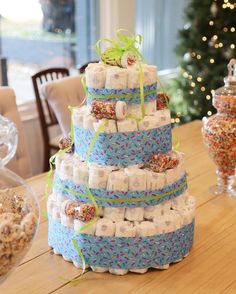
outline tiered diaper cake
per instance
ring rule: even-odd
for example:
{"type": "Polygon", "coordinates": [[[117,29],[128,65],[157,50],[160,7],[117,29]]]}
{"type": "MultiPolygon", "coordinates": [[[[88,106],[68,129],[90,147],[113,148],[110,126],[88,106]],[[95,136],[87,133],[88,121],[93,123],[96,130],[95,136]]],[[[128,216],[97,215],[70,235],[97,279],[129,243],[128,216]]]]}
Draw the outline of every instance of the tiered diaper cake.
{"type": "Polygon", "coordinates": [[[49,232],[49,244],[54,250],[54,254],[61,254],[65,260],[70,261],[77,267],[89,266],[95,272],[108,272],[122,276],[128,272],[145,273],[149,268],[164,269],[168,268],[170,263],[178,262],[187,255],[192,246],[194,227],[194,198],[186,193],[187,185],[183,153],[172,151],[171,121],[165,94],[157,94],[157,69],[154,65],[141,64],[140,57],[133,49],[135,42],[128,49],[120,46],[122,54],[118,57],[112,55],[114,48],[109,48],[101,56],[103,61],[87,65],[85,77],[87,104],[72,110],[72,133],[73,146],[69,140],[61,140],[61,150],[57,156],[53,192],[48,198],[49,232]]]}

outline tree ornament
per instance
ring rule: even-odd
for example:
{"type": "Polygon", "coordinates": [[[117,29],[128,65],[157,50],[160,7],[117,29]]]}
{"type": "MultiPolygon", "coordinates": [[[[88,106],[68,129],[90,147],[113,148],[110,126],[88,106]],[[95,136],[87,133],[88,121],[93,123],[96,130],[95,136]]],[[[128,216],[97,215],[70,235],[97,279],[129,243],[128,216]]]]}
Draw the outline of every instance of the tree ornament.
{"type": "Polygon", "coordinates": [[[218,12],[218,8],[216,2],[213,2],[210,8],[210,11],[213,17],[217,17],[216,16],[218,12]]]}
{"type": "Polygon", "coordinates": [[[183,57],[183,60],[186,62],[190,62],[192,59],[191,53],[190,52],[186,52],[183,57]]]}

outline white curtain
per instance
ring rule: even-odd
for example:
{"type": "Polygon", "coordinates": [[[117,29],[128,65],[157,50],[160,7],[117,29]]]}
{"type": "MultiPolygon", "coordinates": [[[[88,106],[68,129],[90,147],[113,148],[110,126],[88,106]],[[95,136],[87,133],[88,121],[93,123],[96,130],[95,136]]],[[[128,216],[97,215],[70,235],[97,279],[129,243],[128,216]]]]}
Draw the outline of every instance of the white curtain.
{"type": "Polygon", "coordinates": [[[174,49],[177,43],[177,33],[180,28],[183,28],[185,22],[183,18],[185,8],[188,0],[136,0],[136,33],[140,33],[143,37],[143,43],[142,52],[150,64],[157,64],[159,70],[173,68],[177,66],[177,61],[175,56],[174,49]]]}

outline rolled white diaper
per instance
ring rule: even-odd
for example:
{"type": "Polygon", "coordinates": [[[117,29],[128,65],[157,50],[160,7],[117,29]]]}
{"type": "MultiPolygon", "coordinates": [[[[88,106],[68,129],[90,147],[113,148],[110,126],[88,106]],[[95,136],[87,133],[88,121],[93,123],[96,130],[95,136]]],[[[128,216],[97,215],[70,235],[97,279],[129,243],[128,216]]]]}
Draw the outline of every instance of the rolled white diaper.
{"type": "Polygon", "coordinates": [[[128,88],[140,88],[140,76],[138,67],[132,66],[133,67],[129,67],[127,71],[128,77],[128,88]]]}
{"type": "Polygon", "coordinates": [[[64,158],[69,157],[71,156],[67,154],[69,153],[65,153],[61,155],[57,155],[55,159],[55,165],[57,173],[59,174],[59,173],[61,166],[61,162],[62,162],[64,158]]]}
{"type": "MultiPolygon", "coordinates": [[[[139,66],[133,66],[129,68],[128,69],[128,88],[140,88],[140,79],[141,75],[140,71],[139,66]]],[[[143,86],[147,86],[148,85],[153,84],[153,72],[144,67],[142,67],[143,82],[143,86]]]]}
{"type": "Polygon", "coordinates": [[[184,192],[184,193],[178,196],[173,198],[171,201],[171,205],[172,209],[177,210],[178,210],[185,206],[186,204],[188,195],[187,192],[184,192]]]}
{"type": "MultiPolygon", "coordinates": [[[[73,217],[68,216],[65,212],[67,207],[69,206],[67,205],[69,205],[74,202],[75,201],[73,201],[69,199],[66,200],[61,203],[60,210],[60,212],[61,224],[66,227],[74,227],[74,221],[73,217]]],[[[79,206],[79,203],[78,204],[79,206]]]]}
{"type": "Polygon", "coordinates": [[[97,121],[97,119],[93,116],[90,114],[88,115],[87,113],[85,116],[84,114],[83,121],[83,127],[86,129],[90,129],[88,130],[94,131],[94,123],[98,122],[97,121]]]}
{"type": "Polygon", "coordinates": [[[163,216],[165,212],[164,208],[160,205],[156,205],[154,206],[149,206],[144,208],[144,218],[149,220],[150,219],[154,219],[156,217],[161,217],[163,216]]]}
{"type": "Polygon", "coordinates": [[[103,124],[105,120],[107,121],[107,122],[104,126],[101,131],[101,133],[106,133],[110,134],[111,133],[115,133],[117,132],[117,128],[116,121],[114,120],[108,119],[110,120],[102,119],[97,122],[94,122],[93,125],[95,131],[97,131],[101,124],[103,124]]]}
{"type": "Polygon", "coordinates": [[[157,67],[154,65],[143,64],[142,66],[144,71],[147,71],[148,73],[148,77],[146,79],[146,83],[149,84],[153,84],[157,82],[157,67]]]}
{"type": "Polygon", "coordinates": [[[138,237],[142,237],[153,236],[157,234],[157,230],[155,224],[153,222],[149,221],[143,221],[138,224],[135,225],[136,229],[136,236],[138,237]]]}
{"type": "Polygon", "coordinates": [[[180,214],[182,218],[181,221],[182,219],[182,226],[188,225],[189,224],[193,221],[195,214],[195,209],[193,208],[191,208],[187,206],[183,207],[180,211],[179,209],[178,211],[180,214]]]}
{"type": "Polygon", "coordinates": [[[156,116],[158,116],[160,125],[162,126],[163,125],[171,124],[171,120],[170,111],[169,109],[162,109],[164,110],[159,110],[156,112],[156,116]]]}
{"type": "Polygon", "coordinates": [[[85,229],[84,230],[82,229],[84,225],[88,224],[84,222],[77,219],[74,219],[74,230],[76,234],[82,233],[87,234],[94,235],[96,230],[96,223],[94,223],[85,229]]]}
{"type": "Polygon", "coordinates": [[[73,218],[70,217],[66,215],[61,210],[60,214],[61,220],[61,224],[66,227],[70,227],[73,228],[74,226],[74,222],[73,218]]]}
{"type": "Polygon", "coordinates": [[[125,208],[121,207],[104,207],[103,215],[105,219],[106,218],[109,219],[113,221],[120,221],[124,220],[125,210],[125,208]]]}
{"type": "Polygon", "coordinates": [[[109,272],[112,274],[117,275],[124,275],[128,273],[128,270],[126,269],[113,269],[109,268],[109,272]]]}
{"type": "Polygon", "coordinates": [[[95,235],[98,236],[114,236],[115,234],[115,223],[108,219],[102,218],[103,219],[99,219],[96,224],[96,230],[95,235]]]}
{"type": "Polygon", "coordinates": [[[47,213],[50,215],[52,215],[53,208],[56,206],[57,206],[57,204],[55,200],[53,199],[53,195],[51,195],[48,197],[47,204],[47,213]]]}
{"type": "Polygon", "coordinates": [[[138,129],[137,123],[136,120],[132,119],[123,119],[125,120],[121,120],[117,121],[117,124],[118,132],[126,132],[137,131],[138,129]]]}
{"type": "Polygon", "coordinates": [[[188,195],[185,203],[186,207],[190,208],[191,209],[195,210],[196,205],[196,201],[195,197],[190,195],[189,197],[188,195]]]}
{"type": "Polygon", "coordinates": [[[153,221],[156,225],[157,233],[159,234],[172,232],[178,229],[182,226],[182,218],[179,212],[174,210],[170,210],[170,211],[164,214],[161,218],[159,217],[154,217],[153,221]]]}
{"type": "Polygon", "coordinates": [[[151,115],[155,113],[156,111],[156,100],[151,100],[153,101],[146,102],[145,105],[145,115],[151,115]]]}
{"type": "Polygon", "coordinates": [[[144,218],[147,219],[161,218],[164,215],[170,211],[172,202],[170,201],[172,200],[168,200],[168,201],[163,202],[159,204],[158,205],[145,207],[144,212],[144,218]]]}
{"type": "Polygon", "coordinates": [[[177,181],[181,178],[181,174],[179,173],[178,166],[176,167],[171,169],[167,169],[164,174],[165,174],[166,180],[166,184],[169,185],[170,185],[177,181]]]}
{"type": "MultiPolygon", "coordinates": [[[[148,221],[144,221],[139,223],[137,223],[135,224],[136,232],[136,237],[146,237],[156,235],[156,228],[154,224],[152,222],[148,221]]],[[[147,268],[143,268],[139,269],[130,269],[130,272],[140,273],[140,274],[144,273],[149,269],[147,268]]]]}
{"type": "Polygon", "coordinates": [[[106,77],[106,70],[104,66],[100,64],[95,64],[92,66],[88,66],[85,70],[85,74],[86,86],[88,87],[100,89],[105,87],[106,77]]]}
{"type": "Polygon", "coordinates": [[[127,107],[127,112],[128,116],[129,114],[137,116],[139,118],[141,118],[142,112],[141,108],[141,104],[128,104],[127,107]]]}
{"type": "Polygon", "coordinates": [[[78,161],[74,163],[73,168],[73,182],[78,185],[84,185],[88,182],[89,176],[89,172],[87,164],[84,162],[78,162],[78,161]]]}
{"type": "Polygon", "coordinates": [[[98,216],[102,217],[103,215],[103,207],[102,206],[98,206],[98,216]]]}
{"type": "Polygon", "coordinates": [[[54,206],[52,209],[52,215],[51,213],[52,219],[53,219],[59,222],[61,221],[60,214],[60,207],[58,206],[54,206]]]}
{"type": "Polygon", "coordinates": [[[73,158],[72,156],[68,156],[63,158],[60,164],[59,176],[61,180],[67,180],[72,181],[73,179],[73,158]]]}
{"type": "Polygon", "coordinates": [[[144,217],[144,208],[142,207],[137,207],[133,208],[126,208],[125,213],[125,219],[129,220],[130,221],[142,221],[144,217]]]}
{"type": "Polygon", "coordinates": [[[146,174],[147,190],[150,191],[157,190],[163,188],[166,184],[166,178],[164,173],[156,173],[152,171],[146,170],[146,174]]]}
{"type": "Polygon", "coordinates": [[[91,164],[89,167],[89,188],[99,189],[104,189],[107,187],[108,175],[111,173],[112,169],[105,166],[101,166],[96,164],[91,164]]]}
{"type": "Polygon", "coordinates": [[[135,237],[136,233],[136,230],[132,223],[128,221],[118,221],[117,220],[116,225],[115,237],[135,237]]]}
{"type": "Polygon", "coordinates": [[[157,118],[154,116],[144,116],[144,118],[140,121],[138,123],[138,129],[141,130],[147,130],[157,128],[159,125],[157,118]]]}
{"type": "Polygon", "coordinates": [[[108,271],[108,268],[101,267],[97,266],[91,266],[92,271],[95,272],[99,273],[103,273],[108,271]]]}
{"type": "Polygon", "coordinates": [[[89,114],[89,110],[87,105],[82,105],[84,106],[76,108],[73,110],[72,121],[73,119],[73,123],[76,127],[77,126],[83,127],[83,122],[84,116],[89,114]]]}
{"type": "Polygon", "coordinates": [[[126,89],[127,87],[127,70],[125,69],[120,68],[116,66],[112,66],[108,68],[106,72],[106,80],[105,87],[108,89],[126,89]]]}
{"type": "Polygon", "coordinates": [[[127,192],[128,190],[129,185],[128,187],[129,182],[128,181],[128,177],[123,170],[119,171],[114,171],[110,173],[108,177],[107,190],[110,191],[118,191],[127,192]]]}
{"type": "Polygon", "coordinates": [[[134,169],[125,168],[125,172],[128,176],[129,184],[129,190],[132,191],[145,191],[146,189],[146,171],[143,169],[136,168],[138,169],[132,168],[134,169]]]}
{"type": "Polygon", "coordinates": [[[184,174],[186,170],[185,159],[184,153],[180,152],[176,152],[177,157],[179,161],[179,163],[177,167],[178,171],[178,172],[180,175],[180,176],[184,174]]]}
{"type": "Polygon", "coordinates": [[[67,197],[59,193],[57,193],[56,196],[57,205],[59,206],[65,201],[68,199],[67,197]]]}

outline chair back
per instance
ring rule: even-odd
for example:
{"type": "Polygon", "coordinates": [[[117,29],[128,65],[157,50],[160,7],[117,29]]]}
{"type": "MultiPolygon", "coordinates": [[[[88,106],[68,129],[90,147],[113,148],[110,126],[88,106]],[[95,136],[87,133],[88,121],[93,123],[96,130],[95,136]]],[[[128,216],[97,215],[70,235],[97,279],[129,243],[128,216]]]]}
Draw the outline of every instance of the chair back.
{"type": "Polygon", "coordinates": [[[51,82],[44,84],[41,90],[45,98],[49,103],[50,107],[52,108],[60,127],[62,131],[65,136],[70,132],[71,128],[71,114],[68,106],[74,107],[75,106],[79,106],[83,104],[85,100],[85,93],[82,85],[80,76],[72,76],[66,77],[61,79],[57,81],[51,82]]]}
{"type": "Polygon", "coordinates": [[[7,167],[19,175],[24,178],[29,178],[32,174],[31,169],[31,165],[30,156],[27,143],[26,142],[26,138],[23,126],[17,107],[16,102],[16,98],[13,89],[6,87],[0,87],[0,114],[6,117],[15,123],[18,130],[18,144],[17,148],[16,153],[9,163],[8,162],[7,167]]]}
{"type": "Polygon", "coordinates": [[[42,97],[40,89],[44,83],[57,80],[67,76],[69,76],[69,70],[66,68],[49,68],[47,69],[39,72],[32,76],[32,81],[35,94],[36,102],[39,115],[40,123],[44,142],[44,146],[48,146],[50,139],[48,130],[51,126],[59,124],[54,113],[50,105],[47,100],[42,97]]]}

